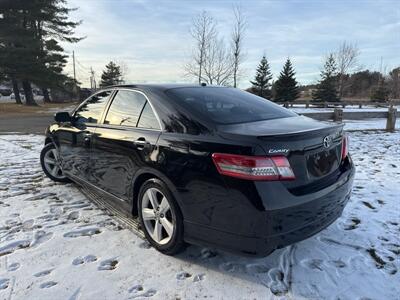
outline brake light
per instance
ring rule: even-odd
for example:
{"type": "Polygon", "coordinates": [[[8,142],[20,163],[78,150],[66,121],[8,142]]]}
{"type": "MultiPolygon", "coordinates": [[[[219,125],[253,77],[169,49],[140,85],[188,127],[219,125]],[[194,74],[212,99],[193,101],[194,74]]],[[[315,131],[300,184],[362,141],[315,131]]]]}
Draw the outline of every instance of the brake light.
{"type": "Polygon", "coordinates": [[[344,134],[343,138],[342,139],[342,150],[341,152],[342,162],[348,155],[349,139],[347,134],[344,134]]]}
{"type": "Polygon", "coordinates": [[[233,177],[249,180],[264,180],[268,181],[285,180],[294,180],[295,178],[294,174],[286,157],[284,156],[273,156],[269,157],[263,156],[249,156],[218,153],[212,154],[212,158],[220,174],[233,177]]]}

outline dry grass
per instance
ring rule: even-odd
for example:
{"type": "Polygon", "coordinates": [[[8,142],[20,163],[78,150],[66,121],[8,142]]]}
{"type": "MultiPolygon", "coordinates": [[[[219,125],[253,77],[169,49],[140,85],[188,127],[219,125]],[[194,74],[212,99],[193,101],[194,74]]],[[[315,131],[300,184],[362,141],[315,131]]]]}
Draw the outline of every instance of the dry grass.
{"type": "Polygon", "coordinates": [[[0,115],[17,114],[29,115],[30,114],[52,114],[55,112],[51,110],[59,107],[61,111],[63,108],[70,107],[78,104],[73,102],[69,102],[67,103],[51,103],[41,104],[37,106],[33,106],[19,105],[15,103],[0,103],[0,115]]]}

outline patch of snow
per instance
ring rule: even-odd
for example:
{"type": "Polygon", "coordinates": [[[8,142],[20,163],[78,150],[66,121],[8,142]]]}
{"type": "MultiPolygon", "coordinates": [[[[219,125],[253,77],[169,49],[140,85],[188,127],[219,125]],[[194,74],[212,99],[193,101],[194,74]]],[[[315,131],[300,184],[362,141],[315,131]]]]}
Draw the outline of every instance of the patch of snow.
{"type": "MultiPolygon", "coordinates": [[[[0,95],[0,103],[15,103],[16,101],[13,93],[9,96],[4,96],[0,95]]],[[[34,95],[34,99],[38,104],[43,103],[44,97],[39,95],[34,95]]],[[[25,97],[24,95],[20,95],[23,102],[25,101],[25,97]]]]}
{"type": "MultiPolygon", "coordinates": [[[[345,124],[344,129],[347,130],[367,130],[372,129],[385,130],[386,128],[386,124],[387,120],[382,118],[371,118],[373,119],[355,120],[342,120],[345,124]]],[[[396,124],[395,127],[396,129],[400,129],[400,121],[396,120],[396,124]]]]}
{"type": "Polygon", "coordinates": [[[265,258],[240,257],[217,250],[192,246],[176,257],[162,255],[129,230],[119,228],[117,222],[94,205],[72,184],[56,184],[45,177],[39,166],[39,154],[43,144],[43,137],[34,135],[0,135],[0,299],[179,299],[212,298],[223,299],[398,299],[400,292],[400,209],[399,205],[400,183],[400,133],[374,133],[352,132],[350,136],[350,149],[357,168],[353,195],[342,216],[332,225],[314,237],[277,251],[265,258]]]}
{"type": "MultiPolygon", "coordinates": [[[[338,107],[336,107],[341,109],[345,112],[356,112],[360,111],[365,112],[387,112],[389,108],[385,107],[380,107],[370,106],[366,105],[361,108],[360,109],[358,105],[349,105],[344,108],[342,106],[338,107]]],[[[333,112],[335,108],[331,107],[332,108],[314,107],[310,106],[309,108],[306,108],[305,105],[294,105],[293,107],[289,107],[289,109],[297,113],[318,112],[333,112]]],[[[395,107],[399,110],[399,106],[393,106],[395,107]]]]}

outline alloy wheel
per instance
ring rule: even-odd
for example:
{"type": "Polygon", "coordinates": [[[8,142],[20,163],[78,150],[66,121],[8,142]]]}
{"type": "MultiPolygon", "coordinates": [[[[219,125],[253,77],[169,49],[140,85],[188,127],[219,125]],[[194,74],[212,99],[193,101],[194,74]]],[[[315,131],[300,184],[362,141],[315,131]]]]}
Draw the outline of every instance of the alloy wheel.
{"type": "Polygon", "coordinates": [[[144,225],[147,232],[156,243],[160,245],[164,245],[168,243],[172,238],[173,234],[175,230],[176,218],[172,209],[171,208],[170,203],[166,196],[159,190],[157,188],[151,187],[143,194],[141,211],[144,225]]]}
{"type": "Polygon", "coordinates": [[[49,174],[58,179],[64,179],[65,177],[60,166],[59,158],[56,149],[52,148],[47,151],[44,156],[44,165],[49,174]]]}

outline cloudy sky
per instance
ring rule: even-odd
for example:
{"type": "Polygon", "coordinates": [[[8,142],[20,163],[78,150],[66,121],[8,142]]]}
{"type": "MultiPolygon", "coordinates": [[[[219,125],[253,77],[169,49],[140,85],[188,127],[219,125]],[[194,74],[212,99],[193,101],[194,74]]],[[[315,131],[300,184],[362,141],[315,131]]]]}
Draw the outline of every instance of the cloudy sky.
{"type": "MultiPolygon", "coordinates": [[[[73,20],[82,20],[82,24],[76,30],[77,35],[86,37],[83,41],[73,45],[64,45],[68,54],[75,50],[77,79],[87,86],[89,85],[89,68],[93,67],[98,81],[105,64],[111,60],[124,63],[128,70],[126,77],[126,82],[186,82],[191,80],[184,76],[183,66],[189,59],[193,43],[189,30],[193,18],[203,10],[207,10],[217,20],[220,35],[228,42],[233,22],[232,9],[233,5],[240,5],[245,13],[248,23],[244,45],[246,53],[246,59],[243,65],[244,74],[239,86],[243,88],[250,86],[249,80],[253,78],[256,67],[264,52],[269,60],[274,77],[278,75],[286,58],[290,56],[296,69],[298,81],[302,84],[317,82],[323,59],[330,52],[335,50],[344,41],[356,43],[361,51],[359,59],[361,67],[380,71],[382,59],[383,70],[389,70],[400,65],[400,1],[366,0],[352,1],[348,0],[324,1],[313,0],[303,1],[250,1],[140,0],[68,0],[68,6],[78,8],[70,15],[73,20]]],[[[72,75],[72,58],[65,70],[72,75]]]]}

